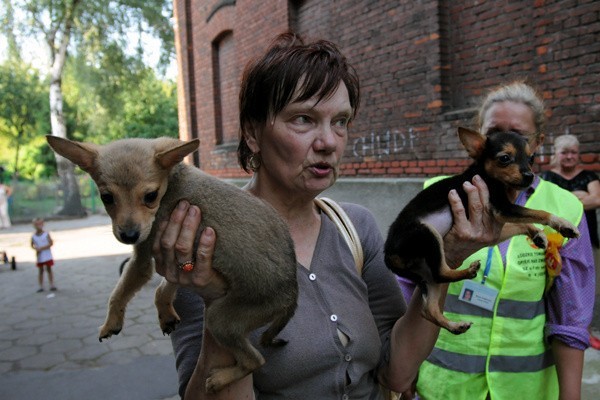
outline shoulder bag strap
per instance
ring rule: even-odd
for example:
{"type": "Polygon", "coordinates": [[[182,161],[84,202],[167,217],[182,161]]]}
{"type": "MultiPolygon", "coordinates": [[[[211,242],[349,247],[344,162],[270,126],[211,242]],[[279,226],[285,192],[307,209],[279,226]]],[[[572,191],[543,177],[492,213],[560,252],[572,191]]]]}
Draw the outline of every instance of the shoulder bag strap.
{"type": "Polygon", "coordinates": [[[320,209],[323,210],[336,225],[340,233],[344,238],[352,253],[359,275],[361,276],[364,258],[362,247],[358,234],[352,222],[346,213],[338,203],[331,199],[326,197],[316,198],[315,202],[320,209]]]}

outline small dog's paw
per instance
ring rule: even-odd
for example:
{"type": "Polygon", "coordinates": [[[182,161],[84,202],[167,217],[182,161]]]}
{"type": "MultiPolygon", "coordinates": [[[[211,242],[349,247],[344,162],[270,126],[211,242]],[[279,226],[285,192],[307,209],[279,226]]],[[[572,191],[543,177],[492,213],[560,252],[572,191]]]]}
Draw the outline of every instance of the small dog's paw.
{"type": "Polygon", "coordinates": [[[101,343],[103,339],[107,339],[114,335],[118,335],[121,331],[122,327],[112,329],[107,327],[106,325],[105,325],[100,328],[99,336],[99,340],[101,343]]]}
{"type": "Polygon", "coordinates": [[[558,230],[561,235],[567,238],[578,238],[580,235],[580,233],[576,227],[571,225],[572,226],[563,226],[558,230]]]}
{"type": "Polygon", "coordinates": [[[179,319],[171,319],[173,320],[163,322],[161,319],[160,324],[160,326],[163,333],[163,335],[170,335],[176,328],[180,321],[179,319]]]}
{"type": "Polygon", "coordinates": [[[234,367],[212,368],[205,382],[205,389],[206,393],[211,394],[217,393],[224,389],[225,387],[247,375],[252,371],[235,366],[234,367]]]}
{"type": "Polygon", "coordinates": [[[463,322],[451,322],[448,331],[456,335],[459,335],[466,332],[471,326],[472,324],[471,322],[467,322],[461,321],[463,322]]]}
{"type": "Polygon", "coordinates": [[[163,333],[168,335],[174,331],[180,322],[180,318],[172,306],[173,305],[169,301],[168,306],[162,307],[157,306],[158,312],[158,318],[160,327],[163,333]]]}
{"type": "Polygon", "coordinates": [[[577,228],[573,224],[568,221],[560,217],[552,216],[550,225],[556,230],[564,237],[569,238],[577,238],[581,235],[577,228]]]}
{"type": "Polygon", "coordinates": [[[468,268],[469,274],[468,279],[472,279],[472,278],[476,277],[477,273],[480,268],[481,264],[480,260],[479,260],[472,262],[468,268]]]}
{"type": "Polygon", "coordinates": [[[114,335],[118,335],[123,328],[124,322],[123,316],[123,312],[119,313],[115,312],[110,309],[108,314],[103,325],[99,329],[99,340],[101,343],[103,339],[107,339],[114,335]]]}
{"type": "Polygon", "coordinates": [[[205,390],[207,394],[214,394],[220,391],[224,386],[221,382],[219,382],[218,376],[213,373],[211,373],[211,375],[206,379],[205,384],[205,390]]]}
{"type": "Polygon", "coordinates": [[[205,385],[205,390],[207,394],[212,394],[216,393],[216,392],[212,377],[208,377],[206,380],[205,385]]]}
{"type": "Polygon", "coordinates": [[[544,231],[538,231],[535,236],[532,237],[532,241],[538,248],[545,249],[547,246],[548,241],[546,235],[542,232],[544,231]]]}

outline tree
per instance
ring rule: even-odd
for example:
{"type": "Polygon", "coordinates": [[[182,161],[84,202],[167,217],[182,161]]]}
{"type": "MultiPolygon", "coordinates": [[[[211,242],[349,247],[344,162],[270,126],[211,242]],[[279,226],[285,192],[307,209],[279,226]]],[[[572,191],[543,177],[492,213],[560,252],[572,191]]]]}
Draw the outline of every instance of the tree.
{"type": "Polygon", "coordinates": [[[178,137],[177,96],[175,82],[159,79],[155,70],[126,56],[115,54],[110,60],[105,58],[100,66],[91,65],[80,57],[72,57],[69,62],[63,84],[65,95],[65,103],[76,109],[75,118],[75,126],[70,132],[77,140],[89,140],[98,143],[129,137],[141,137],[152,138],[162,136],[178,137]],[[113,71],[114,65],[126,65],[127,68],[120,67],[113,71]]]}
{"type": "Polygon", "coordinates": [[[43,121],[48,119],[48,110],[47,95],[44,91],[38,72],[16,59],[11,59],[0,66],[0,115],[0,135],[7,138],[12,147],[16,148],[13,165],[14,176],[19,176],[19,159],[21,147],[26,144],[35,136],[44,133],[43,121]]]}
{"type": "Polygon", "coordinates": [[[7,40],[8,50],[8,59],[20,61],[21,60],[20,53],[20,49],[18,45],[17,40],[14,29],[15,29],[14,16],[14,10],[10,1],[11,0],[3,0],[5,12],[3,16],[0,24],[0,28],[5,36],[7,40]]]}
{"type": "MultiPolygon", "coordinates": [[[[42,37],[47,46],[49,57],[49,104],[52,135],[67,138],[67,127],[63,110],[63,97],[62,82],[69,50],[75,54],[87,55],[91,63],[97,62],[107,55],[105,49],[119,49],[123,52],[129,46],[131,32],[148,32],[160,38],[163,45],[161,55],[163,61],[169,60],[173,52],[173,33],[169,20],[171,13],[171,0],[121,0],[117,1],[105,0],[15,0],[12,5],[27,13],[29,23],[24,31],[29,37],[42,37]]],[[[85,214],[74,173],[74,164],[56,154],[58,172],[63,189],[64,205],[58,214],[79,216],[85,214]]],[[[144,52],[138,44],[137,54],[140,58],[144,52]]]]}

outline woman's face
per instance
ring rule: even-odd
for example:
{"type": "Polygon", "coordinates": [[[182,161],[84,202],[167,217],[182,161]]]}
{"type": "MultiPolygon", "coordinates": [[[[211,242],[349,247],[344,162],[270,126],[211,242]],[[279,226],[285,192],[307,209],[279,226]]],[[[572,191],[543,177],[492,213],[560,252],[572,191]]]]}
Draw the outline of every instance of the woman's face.
{"type": "Polygon", "coordinates": [[[543,143],[544,137],[544,133],[538,133],[535,124],[534,114],[530,107],[524,104],[510,101],[506,101],[493,104],[484,115],[482,127],[482,133],[487,134],[496,131],[514,131],[528,138],[532,153],[535,152],[539,146],[543,143]]]}
{"type": "Polygon", "coordinates": [[[574,145],[572,146],[565,146],[560,149],[556,152],[557,161],[561,169],[566,170],[571,170],[578,166],[579,160],[579,146],[574,145]]]}
{"type": "Polygon", "coordinates": [[[264,129],[256,133],[256,138],[248,138],[248,145],[253,152],[261,151],[261,166],[257,172],[262,180],[273,190],[284,190],[288,195],[304,193],[314,197],[334,183],[338,176],[340,163],[348,138],[348,125],[353,114],[346,85],[342,82],[331,97],[318,101],[314,97],[306,101],[290,103],[271,120],[266,123],[264,129]]]}

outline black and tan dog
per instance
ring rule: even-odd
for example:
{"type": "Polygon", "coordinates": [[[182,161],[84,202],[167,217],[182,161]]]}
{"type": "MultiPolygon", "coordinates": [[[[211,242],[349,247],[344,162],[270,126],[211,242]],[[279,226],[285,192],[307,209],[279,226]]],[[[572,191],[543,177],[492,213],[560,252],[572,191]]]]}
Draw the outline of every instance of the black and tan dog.
{"type": "MultiPolygon", "coordinates": [[[[205,311],[205,324],[219,344],[231,350],[236,362],[235,366],[214,369],[205,383],[207,392],[214,392],[250,373],[266,361],[247,338],[248,332],[269,325],[260,340],[263,346],[279,345],[283,341],[275,339],[295,312],[297,300],[296,262],[294,246],[286,224],[273,209],[261,200],[238,188],[212,177],[180,161],[198,148],[198,140],[185,142],[169,138],[119,140],[103,146],[76,142],[47,135],[48,144],[58,153],[87,171],[97,184],[103,202],[112,222],[114,235],[120,242],[134,245],[134,252],[110,297],[107,316],[99,334],[100,340],[119,333],[123,326],[126,305],[153,274],[152,246],[159,221],[167,219],[178,202],[183,198],[200,207],[202,212],[202,225],[214,228],[217,238],[212,265],[223,277],[227,285],[226,295],[210,302],[205,311]]],[[[162,331],[169,334],[180,320],[171,304],[178,286],[163,280],[156,292],[155,302],[162,331]]]]}
{"type": "Polygon", "coordinates": [[[453,225],[452,215],[447,198],[451,189],[456,189],[467,211],[467,196],[461,185],[478,174],[485,182],[489,188],[492,212],[497,221],[504,223],[500,242],[518,234],[527,234],[539,248],[546,248],[547,240],[543,232],[531,224],[536,223],[550,226],[567,238],[579,237],[578,229],[566,220],[543,211],[530,209],[513,204],[510,199],[516,192],[528,187],[535,177],[531,169],[533,157],[526,139],[520,134],[513,132],[495,132],[486,136],[465,128],[458,128],[458,135],[469,156],[476,161],[463,173],[437,182],[421,192],[402,210],[390,228],[385,245],[385,258],[387,266],[396,274],[410,279],[421,288],[424,301],[422,314],[425,318],[455,334],[464,333],[472,324],[468,322],[452,322],[444,316],[440,306],[440,283],[458,281],[475,277],[480,266],[479,260],[465,269],[451,269],[445,262],[443,238],[453,225]]]}

